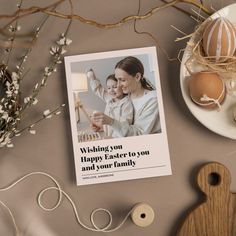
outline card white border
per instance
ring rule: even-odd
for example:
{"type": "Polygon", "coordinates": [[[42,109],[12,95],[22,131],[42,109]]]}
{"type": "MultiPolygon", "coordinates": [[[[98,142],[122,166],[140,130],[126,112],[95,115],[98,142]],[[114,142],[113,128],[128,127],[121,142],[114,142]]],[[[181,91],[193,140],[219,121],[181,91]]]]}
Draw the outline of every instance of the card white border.
{"type": "MultiPolygon", "coordinates": [[[[152,61],[152,66],[154,73],[157,95],[159,111],[162,132],[159,134],[150,134],[150,138],[161,137],[156,139],[157,142],[162,142],[163,140],[162,147],[164,149],[163,155],[165,155],[165,160],[163,164],[165,168],[159,171],[159,173],[154,174],[147,171],[144,176],[137,177],[137,178],[141,178],[152,177],[157,176],[168,175],[172,174],[171,169],[169,153],[164,112],[162,95],[162,91],[160,81],[159,69],[158,64],[156,51],[156,47],[146,47],[140,48],[121,50],[85,54],[70,56],[65,57],[65,65],[66,73],[67,87],[69,106],[72,136],[76,175],[77,185],[83,185],[109,182],[125,180],[132,179],[137,179],[134,177],[129,178],[127,177],[123,179],[122,178],[105,180],[101,181],[82,181],[81,177],[82,173],[77,162],[79,150],[79,144],[77,138],[77,134],[76,119],[74,109],[74,101],[72,89],[72,84],[70,80],[71,70],[71,63],[76,62],[81,62],[94,60],[101,59],[107,59],[116,57],[137,56],[143,54],[147,54],[151,57],[152,61]]],[[[121,139],[125,141],[126,139],[133,138],[137,138],[139,139],[145,136],[127,137],[121,139]]],[[[108,141],[119,143],[118,139],[108,141]]],[[[106,140],[100,140],[103,142],[106,140]]]]}

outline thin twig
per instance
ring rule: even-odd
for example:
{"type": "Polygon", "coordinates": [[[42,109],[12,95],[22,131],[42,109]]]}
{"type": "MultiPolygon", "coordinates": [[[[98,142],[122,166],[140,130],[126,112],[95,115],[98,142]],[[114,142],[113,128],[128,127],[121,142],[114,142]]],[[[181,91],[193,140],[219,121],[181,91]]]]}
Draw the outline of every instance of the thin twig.
{"type": "Polygon", "coordinates": [[[58,1],[43,8],[38,8],[40,7],[33,6],[29,8],[22,9],[18,9],[17,11],[12,14],[6,15],[0,15],[0,19],[9,18],[14,18],[4,26],[3,27],[1,30],[3,31],[4,30],[15,21],[26,16],[40,12],[43,12],[43,10],[53,9],[53,10],[59,5],[66,0],[58,0],[58,1]]]}
{"type": "MultiPolygon", "coordinates": [[[[64,19],[71,19],[78,20],[83,23],[95,26],[99,28],[113,28],[118,27],[130,21],[135,20],[142,20],[146,19],[150,17],[158,11],[166,9],[166,8],[174,6],[180,3],[184,3],[188,4],[201,8],[202,11],[209,15],[210,15],[214,12],[212,10],[203,5],[197,1],[193,0],[173,0],[160,6],[158,6],[153,8],[145,14],[143,15],[131,15],[123,18],[117,22],[115,23],[107,23],[109,24],[100,23],[94,20],[88,19],[85,18],[79,15],[73,14],[65,14],[52,10],[48,10],[49,7],[44,8],[38,7],[34,7],[23,9],[23,11],[24,15],[22,16],[21,17],[25,16],[27,13],[27,15],[35,13],[40,12],[56,17],[64,19]]],[[[15,12],[14,14],[8,15],[0,15],[0,19],[8,17],[9,18],[13,18],[16,14],[15,12]]],[[[63,1],[65,0],[60,0],[63,1]]]]}
{"type": "Polygon", "coordinates": [[[52,115],[56,115],[56,113],[62,109],[65,105],[66,104],[63,104],[61,105],[49,113],[47,115],[40,118],[34,122],[29,125],[28,125],[15,133],[15,135],[20,134],[25,131],[28,130],[33,127],[39,123],[52,115]]]}
{"type": "MultiPolygon", "coordinates": [[[[56,65],[61,62],[61,56],[64,52],[63,51],[63,46],[69,45],[70,42],[65,41],[65,43],[63,44],[59,44],[58,41],[57,42],[59,50],[59,53],[55,53],[53,57],[53,60],[49,66],[50,67],[45,67],[45,71],[40,85],[39,85],[37,89],[35,85],[33,92],[31,96],[26,98],[30,100],[28,101],[26,100],[25,104],[18,109],[13,115],[15,116],[6,122],[3,122],[2,126],[0,128],[1,131],[4,127],[4,132],[1,136],[1,146],[3,146],[10,143],[11,142],[11,138],[15,136],[16,133],[18,133],[16,130],[19,124],[23,114],[31,105],[36,104],[37,100],[36,98],[40,91],[41,91],[42,87],[44,87],[49,76],[49,75],[48,71],[46,74],[46,68],[50,69],[51,72],[56,71],[56,65]]],[[[32,48],[29,48],[26,52],[21,60],[19,65],[17,65],[18,71],[14,72],[20,76],[21,77],[23,70],[22,72],[21,68],[25,60],[27,55],[30,53],[32,48]]],[[[38,34],[42,27],[45,23],[47,19],[50,15],[46,15],[46,17],[43,21],[35,31],[32,40],[32,42],[34,42],[38,36],[38,34]]],[[[69,31],[71,25],[72,19],[70,19],[69,23],[64,34],[63,33],[64,36],[61,35],[60,39],[63,37],[65,38],[69,31]]],[[[71,14],[73,14],[73,8],[72,1],[68,0],[70,4],[71,10],[71,14]]],[[[59,2],[61,2],[65,0],[60,0],[56,4],[50,5],[55,9],[59,2]]],[[[16,24],[15,28],[17,29],[18,21],[20,17],[16,17],[16,24]]],[[[35,124],[40,122],[43,118],[40,118],[39,120],[35,122],[35,124]]],[[[19,10],[21,9],[21,3],[19,6],[19,10]]],[[[5,100],[1,100],[1,102],[5,102],[5,100]]],[[[44,116],[44,118],[48,118],[48,116],[44,116]]],[[[56,115],[57,114],[55,109],[54,111],[56,115]]],[[[8,57],[8,62],[10,58],[11,57],[8,57]]],[[[8,99],[8,97],[6,98],[2,98],[4,99],[8,99]]],[[[14,41],[14,36],[13,38],[13,43],[14,41]]],[[[15,100],[13,101],[19,101],[17,100],[13,99],[15,100]]],[[[20,84],[19,81],[18,79],[18,83],[20,84]]],[[[21,0],[22,4],[23,0],[21,0]]],[[[4,104],[4,108],[6,108],[5,106],[4,104]]],[[[12,31],[15,32],[16,30],[12,31]]],[[[20,94],[20,90],[19,93],[17,94],[20,94]]],[[[12,46],[11,49],[12,51],[12,46]]],[[[32,126],[27,126],[30,127],[32,126]]]]}
{"type": "MultiPolygon", "coordinates": [[[[188,16],[192,15],[187,11],[179,7],[175,6],[172,7],[183,13],[187,15],[188,16]]],[[[168,3],[168,1],[164,0],[159,0],[165,3],[168,3]]]]}
{"type": "MultiPolygon", "coordinates": [[[[44,82],[41,81],[40,85],[35,89],[34,89],[33,93],[30,97],[30,101],[22,106],[19,115],[22,116],[25,111],[31,106],[34,100],[39,94],[41,90],[45,85],[50,75],[47,74],[46,76],[44,73],[43,78],[44,82]]],[[[52,73],[58,64],[58,61],[60,56],[58,58],[54,58],[53,62],[49,66],[49,67],[52,73]]],[[[64,36],[65,38],[68,34],[72,23],[72,20],[70,20],[67,26],[65,33],[64,32],[64,36]]],[[[62,45],[59,46],[60,50],[58,51],[61,51],[63,47],[62,45]]],[[[73,8],[70,9],[73,10],[73,8]]]]}
{"type": "MultiPolygon", "coordinates": [[[[9,48],[8,57],[6,61],[6,67],[8,67],[9,60],[10,60],[13,48],[13,44],[15,40],[16,33],[17,31],[18,21],[16,21],[15,24],[15,31],[14,29],[13,34],[10,46],[9,48]]],[[[19,9],[21,9],[23,1],[24,0],[21,0],[19,4],[19,9]]],[[[18,14],[19,16],[19,13],[18,14]]]]}
{"type": "Polygon", "coordinates": [[[13,42],[5,41],[0,41],[0,48],[8,49],[9,48],[12,46],[14,48],[28,48],[32,46],[33,46],[32,42],[16,42],[16,41],[12,43],[13,42]]]}
{"type": "Polygon", "coordinates": [[[191,9],[191,11],[193,11],[196,15],[204,20],[206,20],[206,17],[202,16],[199,11],[198,13],[195,9],[191,9]]]}
{"type": "MultiPolygon", "coordinates": [[[[42,28],[45,24],[47,21],[49,17],[49,15],[46,15],[40,24],[35,29],[33,37],[31,39],[31,45],[28,49],[23,56],[21,61],[20,62],[18,66],[18,70],[17,73],[21,72],[22,70],[23,65],[25,61],[24,59],[31,53],[33,45],[34,45],[42,28]]],[[[56,4],[54,7],[53,5],[53,9],[54,9],[58,6],[56,4]]]]}
{"type": "Polygon", "coordinates": [[[184,32],[173,25],[171,25],[171,27],[180,33],[185,36],[187,36],[186,32],[185,34],[184,32]]]}
{"type": "Polygon", "coordinates": [[[175,39],[175,42],[178,42],[189,38],[193,36],[191,35],[195,34],[193,33],[190,34],[183,37],[180,37],[179,39],[179,37],[175,39]]]}
{"type": "MultiPolygon", "coordinates": [[[[157,46],[165,55],[169,61],[174,61],[178,60],[176,58],[172,58],[168,55],[167,51],[163,48],[161,46],[157,39],[149,32],[143,31],[138,31],[136,25],[137,27],[137,19],[135,19],[134,22],[134,31],[138,34],[142,34],[147,35],[152,38],[157,46]]],[[[138,10],[137,15],[139,15],[141,8],[141,0],[139,0],[138,10]]]]}

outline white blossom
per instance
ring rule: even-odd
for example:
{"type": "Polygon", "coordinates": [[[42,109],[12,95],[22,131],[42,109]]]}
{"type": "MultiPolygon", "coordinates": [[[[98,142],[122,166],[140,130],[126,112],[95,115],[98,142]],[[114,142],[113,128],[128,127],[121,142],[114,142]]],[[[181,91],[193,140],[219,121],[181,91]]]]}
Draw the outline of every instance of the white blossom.
{"type": "Polygon", "coordinates": [[[58,46],[52,46],[50,49],[50,53],[53,55],[58,54],[60,49],[58,46]]]}
{"type": "Polygon", "coordinates": [[[61,52],[62,55],[66,53],[67,51],[63,48],[62,47],[61,52]]]}
{"type": "Polygon", "coordinates": [[[26,104],[30,101],[30,97],[25,97],[24,100],[25,105],[26,104]]]}
{"type": "Polygon", "coordinates": [[[10,84],[8,80],[5,84],[8,88],[12,85],[10,84]]]}
{"type": "Polygon", "coordinates": [[[34,98],[32,104],[35,105],[38,103],[38,99],[36,98],[34,98]]]}
{"type": "Polygon", "coordinates": [[[15,30],[15,26],[14,28],[11,24],[9,27],[9,31],[12,32],[16,31],[15,30]]]}
{"type": "MultiPolygon", "coordinates": [[[[66,53],[66,47],[72,43],[72,40],[66,37],[64,32],[56,42],[55,45],[51,46],[49,51],[51,55],[52,64],[45,65],[42,78],[40,82],[34,85],[32,94],[27,97],[23,98],[23,104],[17,104],[20,103],[18,93],[19,95],[21,87],[20,81],[21,83],[22,76],[26,74],[24,69],[23,64],[27,59],[28,51],[19,58],[20,62],[13,64],[15,71],[11,72],[11,81],[5,80],[5,70],[8,70],[7,65],[0,70],[0,79],[4,80],[5,84],[4,95],[0,100],[0,118],[3,124],[7,124],[0,132],[0,148],[5,146],[10,148],[14,146],[11,140],[12,136],[20,136],[23,131],[18,131],[18,125],[21,120],[20,114],[24,109],[29,107],[38,103],[38,99],[35,97],[38,93],[41,88],[46,85],[46,82],[48,78],[52,73],[57,71],[56,65],[63,63],[62,55],[66,53]]],[[[15,32],[21,30],[21,26],[17,24],[9,25],[9,31],[12,32],[9,40],[14,41],[15,37],[14,36],[15,32]]],[[[61,110],[57,109],[53,112],[48,109],[43,112],[43,119],[50,118],[55,115],[61,114],[61,110]]],[[[27,127],[29,133],[34,135],[36,132],[35,128],[32,127],[38,123],[37,122],[27,127]]],[[[33,37],[36,39],[38,36],[41,27],[38,27],[35,31],[33,37]]],[[[11,49],[7,48],[5,53],[9,53],[11,49]]],[[[3,66],[6,64],[4,60],[2,62],[3,66]]],[[[20,8],[21,4],[19,4],[16,6],[20,8]]],[[[65,104],[62,104],[61,107],[65,106],[65,104]]],[[[38,120],[41,121],[42,117],[38,120]]]]}
{"type": "Polygon", "coordinates": [[[13,82],[12,83],[15,88],[15,89],[19,89],[19,84],[17,80],[13,80],[13,82]]]}
{"type": "Polygon", "coordinates": [[[13,143],[8,143],[10,144],[7,144],[8,149],[9,148],[13,148],[14,147],[13,143]]]}
{"type": "Polygon", "coordinates": [[[58,45],[65,45],[65,42],[66,38],[64,37],[62,38],[58,41],[57,42],[58,45]]]}
{"type": "Polygon", "coordinates": [[[30,134],[36,135],[34,134],[36,134],[36,130],[29,129],[31,130],[29,130],[30,134]]]}
{"type": "Polygon", "coordinates": [[[51,118],[52,116],[50,113],[52,112],[48,109],[44,111],[43,114],[45,118],[51,118]]]}
{"type": "Polygon", "coordinates": [[[9,26],[9,31],[12,32],[20,31],[21,30],[21,26],[19,25],[18,25],[15,27],[12,25],[9,26]]]}
{"type": "Polygon", "coordinates": [[[46,81],[44,77],[41,82],[41,85],[45,85],[46,84],[45,81],[46,81]]]}
{"type": "Polygon", "coordinates": [[[12,91],[8,90],[4,93],[6,93],[7,97],[11,97],[12,95],[12,91]]]}
{"type": "Polygon", "coordinates": [[[19,25],[18,25],[15,27],[11,25],[9,27],[9,31],[12,32],[20,31],[21,30],[21,26],[19,25]]]}
{"type": "Polygon", "coordinates": [[[1,116],[2,119],[7,120],[9,116],[7,112],[5,110],[2,114],[2,118],[1,116]]]}
{"type": "Polygon", "coordinates": [[[13,82],[14,80],[18,80],[19,79],[19,75],[15,72],[12,72],[12,76],[11,74],[12,78],[13,82]]]}
{"type": "Polygon", "coordinates": [[[3,147],[11,142],[10,136],[10,132],[5,133],[1,138],[0,141],[0,147],[3,147]]]}
{"type": "Polygon", "coordinates": [[[34,90],[37,90],[38,86],[38,83],[36,83],[35,87],[34,85],[34,90]]]}
{"type": "Polygon", "coordinates": [[[20,132],[16,132],[15,136],[17,137],[21,135],[21,133],[20,132]]]}
{"type": "Polygon", "coordinates": [[[45,74],[46,76],[50,76],[52,73],[51,68],[49,67],[45,67],[44,71],[45,69],[45,74]]]}
{"type": "Polygon", "coordinates": [[[15,94],[18,94],[19,86],[19,85],[18,81],[13,81],[12,83],[15,94]]]}
{"type": "Polygon", "coordinates": [[[70,45],[72,42],[72,40],[68,38],[62,37],[58,42],[57,40],[57,44],[62,46],[65,45],[70,45]]]}
{"type": "Polygon", "coordinates": [[[72,40],[68,38],[66,40],[66,45],[70,45],[72,42],[72,40]]]}
{"type": "Polygon", "coordinates": [[[0,114],[4,113],[3,107],[4,106],[0,105],[0,114]]]}

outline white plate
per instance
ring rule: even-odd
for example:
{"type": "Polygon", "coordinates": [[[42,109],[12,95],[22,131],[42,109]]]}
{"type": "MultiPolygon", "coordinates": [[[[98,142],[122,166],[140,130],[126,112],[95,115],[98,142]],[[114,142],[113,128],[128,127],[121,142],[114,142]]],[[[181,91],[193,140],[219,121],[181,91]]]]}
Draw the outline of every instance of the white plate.
{"type": "MultiPolygon", "coordinates": [[[[233,120],[233,114],[232,116],[233,110],[234,105],[236,108],[236,97],[230,96],[232,95],[227,95],[225,100],[220,111],[214,110],[207,110],[200,107],[193,103],[189,95],[187,84],[185,80],[189,79],[189,74],[185,66],[185,62],[190,57],[190,53],[187,46],[184,53],[182,60],[180,74],[180,83],[182,94],[186,104],[193,115],[206,127],[212,131],[218,134],[232,139],[236,139],[236,125],[233,120]]],[[[210,17],[212,18],[216,18],[220,15],[229,19],[232,23],[236,25],[236,4],[232,4],[222,9],[210,17]]],[[[189,42],[194,42],[195,38],[195,35],[193,35],[189,42]]]]}

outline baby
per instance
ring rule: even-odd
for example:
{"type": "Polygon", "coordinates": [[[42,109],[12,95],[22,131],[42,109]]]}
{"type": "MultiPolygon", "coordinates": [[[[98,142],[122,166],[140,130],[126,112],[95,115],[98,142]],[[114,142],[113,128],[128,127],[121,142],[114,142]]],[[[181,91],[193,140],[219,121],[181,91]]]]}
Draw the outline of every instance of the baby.
{"type": "MultiPolygon", "coordinates": [[[[89,80],[92,91],[99,97],[106,102],[106,105],[104,113],[105,114],[110,117],[120,122],[124,121],[128,121],[129,125],[133,123],[134,113],[133,105],[129,97],[130,96],[125,95],[120,87],[118,87],[118,82],[114,74],[109,75],[106,80],[106,89],[102,86],[100,82],[96,77],[94,72],[91,68],[87,73],[87,77],[89,80]]],[[[115,138],[116,137],[120,137],[120,135],[114,131],[112,127],[108,125],[103,125],[103,129],[106,137],[108,138],[111,137],[115,138]]],[[[95,126],[98,125],[99,124],[95,124],[95,126]]]]}

